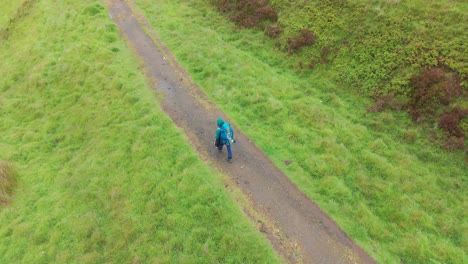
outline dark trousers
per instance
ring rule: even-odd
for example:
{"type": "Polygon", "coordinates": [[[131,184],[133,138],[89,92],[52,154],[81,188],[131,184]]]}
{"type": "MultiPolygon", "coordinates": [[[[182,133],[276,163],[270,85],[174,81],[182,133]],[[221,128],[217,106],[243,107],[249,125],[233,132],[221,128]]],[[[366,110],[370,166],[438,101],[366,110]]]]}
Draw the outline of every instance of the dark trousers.
{"type": "MultiPolygon", "coordinates": [[[[230,159],[232,158],[232,154],[231,147],[230,145],[226,145],[227,150],[228,154],[228,158],[230,159]]],[[[220,144],[218,147],[219,150],[221,151],[224,145],[225,144],[220,144]]]]}

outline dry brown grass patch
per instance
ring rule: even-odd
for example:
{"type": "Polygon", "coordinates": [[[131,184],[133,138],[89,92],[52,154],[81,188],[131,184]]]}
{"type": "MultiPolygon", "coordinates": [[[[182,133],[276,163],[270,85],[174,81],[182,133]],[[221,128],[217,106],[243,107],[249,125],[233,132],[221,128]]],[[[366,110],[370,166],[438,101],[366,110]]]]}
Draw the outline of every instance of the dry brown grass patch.
{"type": "Polygon", "coordinates": [[[10,203],[14,188],[16,184],[16,172],[12,164],[8,162],[0,160],[0,206],[5,206],[9,204],[10,203]]]}

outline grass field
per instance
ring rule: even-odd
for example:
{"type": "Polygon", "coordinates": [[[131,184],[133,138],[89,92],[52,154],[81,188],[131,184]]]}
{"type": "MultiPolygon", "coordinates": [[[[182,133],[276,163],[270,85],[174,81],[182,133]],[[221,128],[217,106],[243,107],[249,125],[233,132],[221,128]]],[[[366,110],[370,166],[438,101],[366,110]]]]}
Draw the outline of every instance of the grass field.
{"type": "Polygon", "coordinates": [[[465,263],[468,246],[466,155],[462,150],[449,153],[430,142],[426,133],[412,123],[407,114],[390,112],[368,113],[365,109],[371,102],[356,95],[355,87],[340,86],[335,81],[341,69],[319,64],[311,72],[303,73],[291,70],[291,58],[277,48],[274,42],[256,30],[240,30],[227,21],[208,1],[192,0],[136,0],[157,33],[204,91],[233,119],[235,127],[247,133],[297,185],[335,219],[346,232],[381,263],[465,263]],[[286,166],[284,160],[292,160],[291,165],[286,166]]]}
{"type": "Polygon", "coordinates": [[[22,6],[20,1],[0,1],[1,28],[14,17],[14,23],[9,23],[9,34],[0,37],[0,180],[0,184],[13,183],[0,188],[0,263],[278,263],[278,258],[268,242],[258,231],[225,189],[223,177],[201,161],[182,134],[159,108],[157,96],[148,87],[133,54],[119,36],[118,30],[109,18],[102,2],[93,0],[77,1],[30,1],[30,5],[22,6]]]}

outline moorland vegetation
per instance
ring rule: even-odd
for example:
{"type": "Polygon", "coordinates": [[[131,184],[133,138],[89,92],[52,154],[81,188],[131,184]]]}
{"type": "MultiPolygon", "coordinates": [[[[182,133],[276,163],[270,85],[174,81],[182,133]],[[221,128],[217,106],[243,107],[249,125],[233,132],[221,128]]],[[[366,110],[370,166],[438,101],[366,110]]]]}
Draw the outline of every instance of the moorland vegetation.
{"type": "Polygon", "coordinates": [[[328,64],[336,74],[333,79],[342,86],[348,87],[357,94],[374,98],[375,106],[367,107],[369,111],[406,110],[414,121],[419,123],[434,133],[433,126],[447,132],[438,136],[438,143],[445,149],[465,149],[464,139],[468,124],[465,118],[468,114],[468,70],[467,65],[468,43],[468,16],[466,3],[458,1],[412,1],[388,0],[372,1],[366,0],[350,1],[346,0],[330,1],[244,0],[233,1],[223,0],[212,0],[219,10],[241,27],[259,29],[275,40],[276,48],[290,54],[291,67],[304,71],[312,69],[319,64],[328,64]]]}
{"type": "MultiPolygon", "coordinates": [[[[466,214],[466,148],[462,139],[466,130],[466,29],[467,5],[462,1],[366,1],[261,1],[252,19],[241,9],[215,1],[189,0],[136,0],[157,33],[212,101],[216,102],[231,118],[235,127],[243,131],[312,199],[321,205],[354,240],[381,263],[465,263],[468,249],[466,214]]],[[[0,263],[119,262],[246,262],[269,263],[278,261],[267,242],[257,234],[222,186],[220,176],[201,162],[180,133],[160,110],[131,52],[122,40],[100,1],[49,1],[17,0],[0,3],[0,148],[0,263]]],[[[253,1],[228,1],[256,7],[253,1]]]]}
{"type": "Polygon", "coordinates": [[[216,102],[232,119],[235,126],[245,132],[299,188],[331,215],[347,233],[381,263],[464,263],[468,249],[466,233],[466,149],[457,134],[466,130],[466,118],[462,118],[466,103],[466,29],[467,5],[461,1],[258,1],[258,9],[254,1],[136,0],[157,33],[212,101],[216,102]],[[451,128],[447,131],[439,130],[437,126],[451,128]],[[247,8],[247,12],[237,7],[247,8]]]}

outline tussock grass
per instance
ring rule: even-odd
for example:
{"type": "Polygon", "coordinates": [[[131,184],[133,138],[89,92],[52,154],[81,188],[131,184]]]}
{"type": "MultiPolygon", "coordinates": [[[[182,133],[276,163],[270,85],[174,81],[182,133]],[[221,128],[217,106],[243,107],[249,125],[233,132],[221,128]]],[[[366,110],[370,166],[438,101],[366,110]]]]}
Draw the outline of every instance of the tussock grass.
{"type": "Polygon", "coordinates": [[[148,86],[133,53],[119,37],[119,33],[100,1],[46,1],[37,1],[26,17],[16,22],[7,40],[0,42],[0,138],[1,159],[15,160],[15,165],[21,173],[14,203],[8,207],[0,208],[0,263],[278,263],[278,258],[267,240],[261,235],[224,188],[223,178],[202,162],[167,116],[161,111],[155,96],[148,86]]]}
{"type": "Polygon", "coordinates": [[[290,70],[290,65],[296,60],[278,51],[273,43],[260,32],[237,29],[216,11],[214,7],[203,1],[137,0],[138,5],[143,9],[158,35],[165,42],[203,90],[233,119],[234,125],[249,135],[262,149],[310,198],[314,200],[338,222],[347,233],[381,263],[464,263],[468,249],[466,233],[466,202],[467,198],[466,162],[462,152],[447,153],[430,143],[426,134],[412,123],[408,116],[402,113],[368,113],[364,106],[369,105],[370,101],[360,98],[352,91],[356,87],[342,87],[333,81],[341,69],[318,65],[309,73],[300,73],[290,70]],[[293,161],[289,166],[284,165],[285,160],[293,161]]]}
{"type": "Polygon", "coordinates": [[[17,174],[12,164],[8,162],[0,160],[0,206],[2,206],[6,205],[11,201],[13,192],[17,182],[17,174]]]}

